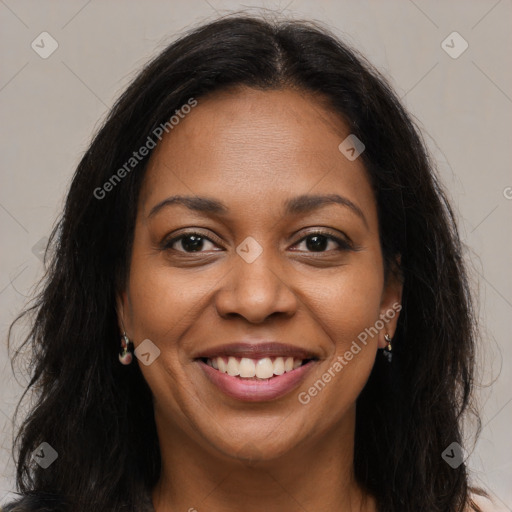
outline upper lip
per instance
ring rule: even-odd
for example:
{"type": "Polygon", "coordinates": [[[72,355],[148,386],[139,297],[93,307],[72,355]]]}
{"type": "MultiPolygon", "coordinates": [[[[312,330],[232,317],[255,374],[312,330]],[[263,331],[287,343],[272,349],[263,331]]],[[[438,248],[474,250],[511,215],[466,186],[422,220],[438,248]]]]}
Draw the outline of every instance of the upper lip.
{"type": "Polygon", "coordinates": [[[267,357],[278,357],[280,356],[293,357],[297,359],[315,359],[318,357],[313,352],[303,348],[287,344],[271,341],[273,342],[260,342],[256,343],[238,342],[220,345],[200,352],[195,358],[204,358],[211,359],[217,357],[228,356],[244,358],[261,359],[267,357]]]}

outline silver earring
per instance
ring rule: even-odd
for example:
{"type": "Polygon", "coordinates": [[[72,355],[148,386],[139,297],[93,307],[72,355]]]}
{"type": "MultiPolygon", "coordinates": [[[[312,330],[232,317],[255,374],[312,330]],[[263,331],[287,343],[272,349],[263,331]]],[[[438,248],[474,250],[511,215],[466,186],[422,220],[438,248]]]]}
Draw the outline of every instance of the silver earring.
{"type": "Polygon", "coordinates": [[[383,355],[385,356],[389,363],[391,363],[392,359],[392,347],[391,343],[392,339],[386,332],[385,336],[385,341],[387,342],[387,346],[383,349],[383,355]]]}
{"type": "Polygon", "coordinates": [[[119,354],[119,360],[123,365],[127,365],[131,364],[133,357],[130,346],[131,342],[127,336],[125,331],[121,338],[121,350],[119,354]]]}

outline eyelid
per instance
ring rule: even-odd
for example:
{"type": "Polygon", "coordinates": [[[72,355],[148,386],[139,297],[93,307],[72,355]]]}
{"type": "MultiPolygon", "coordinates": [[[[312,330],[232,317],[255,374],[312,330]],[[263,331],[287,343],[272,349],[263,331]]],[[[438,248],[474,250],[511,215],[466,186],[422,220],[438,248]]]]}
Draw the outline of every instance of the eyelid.
{"type": "MultiPolygon", "coordinates": [[[[171,235],[165,237],[159,245],[162,250],[171,249],[175,242],[188,236],[192,236],[194,235],[199,236],[204,239],[209,241],[217,246],[222,245],[217,241],[212,236],[204,234],[198,229],[192,229],[186,231],[175,233],[171,235]]],[[[182,250],[177,252],[183,252],[182,250]]]]}
{"type": "MultiPolygon", "coordinates": [[[[340,251],[344,249],[359,250],[348,236],[335,234],[326,228],[316,228],[304,234],[300,239],[293,243],[292,247],[305,241],[308,237],[316,235],[325,237],[337,243],[340,251]]],[[[170,249],[178,241],[188,236],[196,235],[218,246],[222,246],[223,245],[214,239],[216,238],[205,234],[199,229],[192,229],[181,232],[174,233],[172,236],[165,237],[160,244],[161,250],[170,249]]],[[[181,253],[185,251],[177,251],[181,253]]],[[[203,253],[207,251],[199,251],[203,253]]],[[[325,253],[329,251],[321,251],[325,253]]]]}
{"type": "Polygon", "coordinates": [[[316,235],[323,236],[329,239],[335,241],[339,245],[339,249],[348,249],[357,250],[357,248],[350,238],[343,234],[342,236],[333,233],[326,228],[324,229],[320,228],[316,228],[306,233],[296,242],[292,245],[296,245],[307,239],[308,237],[316,235]]]}

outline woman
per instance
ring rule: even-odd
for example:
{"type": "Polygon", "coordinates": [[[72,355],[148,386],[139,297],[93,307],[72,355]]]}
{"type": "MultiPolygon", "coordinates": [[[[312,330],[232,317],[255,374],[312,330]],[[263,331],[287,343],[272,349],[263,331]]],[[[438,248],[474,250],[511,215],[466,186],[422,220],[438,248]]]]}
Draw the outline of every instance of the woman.
{"type": "Polygon", "coordinates": [[[19,431],[17,476],[20,498],[3,510],[138,511],[260,511],[480,511],[471,498],[461,445],[461,418],[471,407],[475,328],[472,306],[455,220],[417,130],[388,85],[368,63],[322,27],[309,22],[270,21],[235,14],[200,27],[169,46],[141,72],[118,101],[77,168],[60,222],[51,239],[51,265],[34,309],[37,314],[27,341],[34,348],[32,387],[40,397],[19,431]]]}

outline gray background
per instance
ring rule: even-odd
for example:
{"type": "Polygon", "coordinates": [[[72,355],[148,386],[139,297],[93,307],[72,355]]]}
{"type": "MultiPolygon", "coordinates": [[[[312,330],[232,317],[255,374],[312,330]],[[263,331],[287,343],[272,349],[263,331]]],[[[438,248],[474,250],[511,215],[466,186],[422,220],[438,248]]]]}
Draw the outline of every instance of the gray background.
{"type": "MultiPolygon", "coordinates": [[[[510,171],[512,147],[511,1],[373,1],[295,0],[242,3],[220,0],[154,1],[26,1],[0,0],[1,47],[0,110],[2,115],[0,213],[1,240],[0,305],[1,340],[0,351],[0,501],[14,486],[14,467],[10,457],[12,433],[11,417],[27,376],[13,376],[7,354],[6,337],[8,326],[27,300],[44,268],[36,249],[48,235],[60,209],[73,172],[92,135],[113,102],[141,66],[182,31],[198,23],[241,8],[256,14],[263,8],[276,9],[294,18],[311,18],[327,22],[337,34],[358,48],[390,79],[408,109],[421,126],[457,212],[479,306],[482,331],[479,370],[483,430],[476,446],[466,445],[474,484],[487,486],[502,510],[512,510],[512,446],[511,325],[512,307],[510,227],[512,223],[512,177],[510,171]],[[456,59],[449,56],[440,44],[455,30],[468,42],[469,48],[456,59]],[[58,48],[47,60],[40,57],[30,46],[46,30],[58,43],[58,48]]],[[[453,51],[461,48],[459,41],[448,39],[453,51]]],[[[70,350],[80,350],[70,341],[70,350]]]]}

